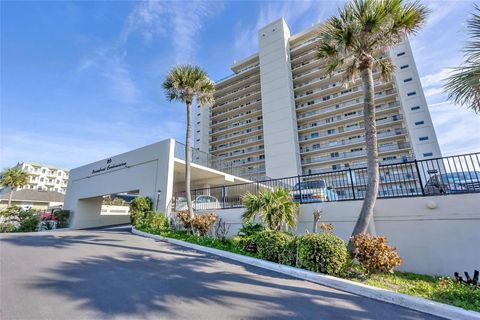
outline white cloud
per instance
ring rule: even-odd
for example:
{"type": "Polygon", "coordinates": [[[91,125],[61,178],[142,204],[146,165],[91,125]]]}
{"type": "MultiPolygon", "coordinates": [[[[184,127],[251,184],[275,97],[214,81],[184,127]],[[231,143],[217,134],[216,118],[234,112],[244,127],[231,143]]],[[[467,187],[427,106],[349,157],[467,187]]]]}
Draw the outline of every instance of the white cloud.
{"type": "Polygon", "coordinates": [[[207,19],[215,14],[223,8],[223,3],[216,1],[212,2],[200,1],[185,2],[181,1],[171,2],[147,1],[138,3],[131,12],[126,21],[123,29],[120,34],[119,43],[123,45],[128,41],[129,37],[137,33],[141,35],[145,43],[148,44],[161,39],[168,38],[172,43],[174,49],[175,63],[190,63],[195,61],[195,51],[198,46],[197,39],[207,19]]]}
{"type": "Polygon", "coordinates": [[[127,122],[114,122],[108,121],[96,122],[90,121],[84,122],[78,121],[67,124],[61,123],[56,124],[56,132],[69,132],[68,136],[60,134],[52,135],[50,131],[41,131],[37,129],[31,132],[28,128],[8,132],[8,136],[2,132],[0,143],[0,169],[5,167],[14,165],[20,161],[34,161],[71,168],[105,158],[112,155],[128,151],[132,149],[172,137],[182,141],[184,134],[183,117],[176,120],[164,119],[159,126],[140,126],[135,121],[127,122]]]}
{"type": "Polygon", "coordinates": [[[451,155],[465,153],[480,152],[480,139],[478,139],[478,128],[480,128],[480,116],[464,108],[452,104],[448,102],[443,102],[436,104],[429,105],[430,112],[437,136],[443,155],[451,155]]]}
{"type": "Polygon", "coordinates": [[[170,39],[174,52],[168,54],[174,56],[175,64],[186,63],[193,63],[195,59],[195,53],[198,46],[197,39],[206,19],[222,8],[222,2],[211,2],[195,1],[187,3],[180,1],[174,2],[146,1],[136,3],[126,19],[117,39],[113,42],[96,49],[92,54],[80,63],[78,71],[96,70],[107,82],[107,88],[112,99],[125,103],[134,103],[139,101],[141,94],[141,90],[132,77],[125,59],[127,55],[126,47],[130,37],[139,34],[143,39],[145,44],[148,45],[155,41],[170,39]]]}
{"type": "Polygon", "coordinates": [[[451,70],[449,68],[445,68],[438,71],[438,72],[421,77],[421,82],[424,88],[436,87],[443,86],[444,84],[444,80],[448,77],[451,70]]]}
{"type": "Polygon", "coordinates": [[[281,1],[263,2],[258,14],[257,19],[254,23],[241,21],[236,24],[235,29],[236,37],[234,42],[234,46],[236,50],[237,58],[243,58],[256,52],[258,47],[258,40],[257,33],[259,29],[276,20],[283,17],[290,27],[295,26],[302,30],[322,21],[328,17],[326,13],[337,7],[342,5],[342,2],[332,2],[328,3],[311,0],[304,1],[281,1]]]}

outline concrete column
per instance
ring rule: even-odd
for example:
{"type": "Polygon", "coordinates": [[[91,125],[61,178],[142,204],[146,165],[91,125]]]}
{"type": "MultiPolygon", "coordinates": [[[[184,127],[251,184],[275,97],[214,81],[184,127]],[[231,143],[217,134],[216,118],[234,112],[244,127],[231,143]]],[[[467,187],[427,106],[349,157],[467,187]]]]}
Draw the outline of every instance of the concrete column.
{"type": "Polygon", "coordinates": [[[290,32],[286,23],[282,18],[259,30],[259,49],[262,107],[265,154],[266,175],[273,178],[289,176],[294,176],[301,173],[301,166],[299,150],[296,115],[291,68],[289,40],[290,32]]]}

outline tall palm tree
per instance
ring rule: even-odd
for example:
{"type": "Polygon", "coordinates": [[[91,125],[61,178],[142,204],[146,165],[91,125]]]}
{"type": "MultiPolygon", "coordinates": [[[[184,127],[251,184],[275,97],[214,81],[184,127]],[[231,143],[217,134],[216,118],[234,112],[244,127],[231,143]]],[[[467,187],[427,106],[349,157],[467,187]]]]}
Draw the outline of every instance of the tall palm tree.
{"type": "Polygon", "coordinates": [[[191,140],[192,105],[194,101],[201,106],[211,105],[214,101],[214,93],[215,89],[213,81],[210,80],[206,72],[197,66],[191,65],[181,65],[173,68],[167,75],[163,84],[163,88],[167,98],[170,101],[178,101],[186,104],[187,110],[187,123],[185,149],[185,188],[187,200],[187,204],[190,217],[193,219],[194,215],[192,205],[190,186],[191,140]]]}
{"type": "Polygon", "coordinates": [[[10,190],[8,202],[8,206],[12,205],[11,204],[12,198],[14,190],[19,187],[22,187],[28,183],[29,174],[18,167],[14,167],[12,168],[8,168],[3,171],[0,175],[0,185],[10,188],[10,190]]]}
{"type": "Polygon", "coordinates": [[[464,54],[464,62],[460,67],[454,68],[452,73],[447,80],[445,87],[448,94],[448,98],[457,104],[465,105],[476,113],[480,113],[480,6],[475,5],[475,11],[467,22],[467,32],[471,39],[466,45],[463,50],[464,54]]]}
{"type": "MultiPolygon", "coordinates": [[[[375,117],[373,69],[378,67],[384,80],[390,79],[395,68],[391,60],[385,52],[405,39],[407,35],[415,33],[425,21],[427,13],[427,8],[418,2],[407,2],[403,0],[354,0],[346,5],[339,13],[338,17],[331,17],[322,28],[320,34],[320,44],[318,48],[318,57],[325,60],[325,69],[331,75],[338,70],[343,70],[343,81],[346,85],[350,82],[355,81],[358,75],[361,77],[364,96],[363,111],[367,154],[368,176],[366,195],[357,221],[351,236],[367,232],[368,225],[373,215],[373,211],[379,188],[379,170],[377,136],[375,117]]],[[[350,253],[354,249],[351,240],[349,244],[350,253]]]]}
{"type": "Polygon", "coordinates": [[[272,230],[280,230],[289,228],[294,228],[296,225],[296,220],[298,213],[298,204],[292,201],[292,195],[288,190],[281,188],[277,188],[273,190],[266,190],[260,191],[257,195],[249,193],[245,194],[242,198],[242,202],[245,207],[245,212],[243,213],[242,218],[245,223],[254,221],[258,213],[260,215],[261,219],[268,228],[272,230]]]}

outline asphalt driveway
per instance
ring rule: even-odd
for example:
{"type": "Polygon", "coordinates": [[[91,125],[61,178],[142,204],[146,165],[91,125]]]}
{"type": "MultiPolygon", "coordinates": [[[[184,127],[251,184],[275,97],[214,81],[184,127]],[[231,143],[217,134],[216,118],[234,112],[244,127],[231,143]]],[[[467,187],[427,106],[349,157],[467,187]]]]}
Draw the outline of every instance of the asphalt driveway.
{"type": "Polygon", "coordinates": [[[12,234],[0,236],[1,271],[0,276],[0,320],[18,319],[233,319],[293,319],[434,319],[438,318],[393,305],[362,297],[214,256],[130,234],[125,228],[33,234],[12,234]]]}

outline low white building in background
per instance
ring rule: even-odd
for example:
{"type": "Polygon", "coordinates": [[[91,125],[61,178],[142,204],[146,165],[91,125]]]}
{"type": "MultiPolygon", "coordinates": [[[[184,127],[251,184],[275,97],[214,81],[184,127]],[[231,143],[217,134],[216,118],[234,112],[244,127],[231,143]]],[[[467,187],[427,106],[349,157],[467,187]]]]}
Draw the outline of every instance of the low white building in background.
{"type": "Polygon", "coordinates": [[[15,166],[30,174],[28,184],[22,187],[17,188],[16,190],[29,189],[34,190],[55,191],[64,194],[66,192],[69,174],[69,169],[64,168],[35,162],[21,162],[15,166]]]}
{"type": "MultiPolygon", "coordinates": [[[[21,190],[17,190],[13,191],[11,205],[19,206],[25,208],[32,208],[36,210],[44,210],[50,207],[58,207],[63,206],[64,198],[65,195],[59,192],[55,191],[49,191],[33,189],[25,189],[21,190]]],[[[0,211],[8,206],[8,201],[10,194],[10,189],[2,189],[0,192],[0,211]]]]}

